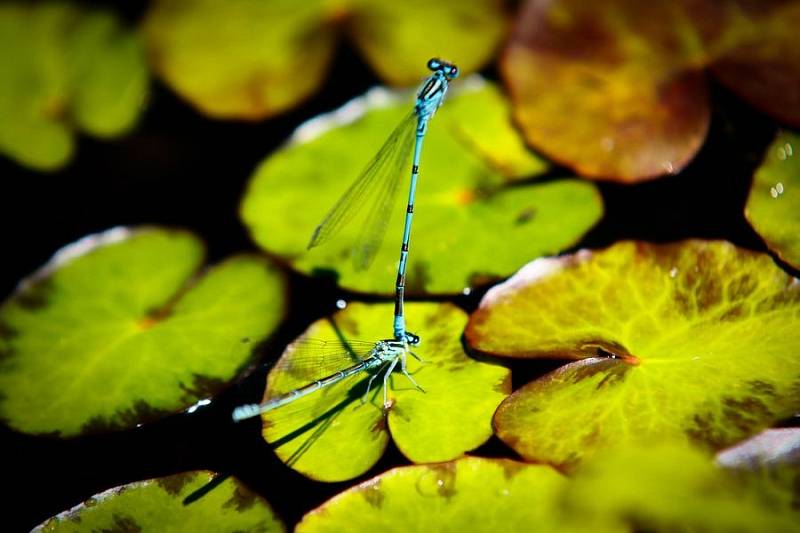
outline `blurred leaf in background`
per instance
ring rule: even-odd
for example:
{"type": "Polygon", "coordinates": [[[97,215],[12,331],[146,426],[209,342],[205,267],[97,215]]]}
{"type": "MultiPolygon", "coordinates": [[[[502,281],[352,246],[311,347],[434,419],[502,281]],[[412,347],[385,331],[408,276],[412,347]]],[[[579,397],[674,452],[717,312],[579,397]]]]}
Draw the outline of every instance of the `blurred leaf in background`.
{"type": "Polygon", "coordinates": [[[753,3],[730,0],[683,0],[668,2],[641,2],[637,0],[613,0],[600,6],[580,0],[527,0],[500,63],[502,72],[514,104],[514,116],[532,147],[585,176],[624,182],[634,182],[679,172],[695,155],[705,140],[710,114],[704,68],[712,66],[712,73],[735,92],[764,111],[790,124],[800,125],[800,47],[796,46],[796,29],[800,23],[800,3],[775,0],[753,3]]]}
{"type": "Polygon", "coordinates": [[[493,421],[497,435],[527,459],[570,467],[586,456],[630,442],[651,442],[667,439],[682,439],[716,451],[796,413],[800,406],[800,330],[796,327],[800,306],[800,282],[778,268],[768,255],[740,249],[726,242],[693,240],[665,246],[623,241],[601,251],[582,251],[570,256],[535,260],[506,282],[491,289],[471,317],[465,335],[470,345],[480,351],[513,358],[557,358],[577,360],[518,389],[498,408],[493,421]]]}
{"type": "Polygon", "coordinates": [[[84,239],[60,251],[46,267],[24,283],[0,308],[0,419],[20,432],[66,437],[129,428],[187,408],[221,390],[252,358],[254,345],[275,329],[285,313],[285,281],[281,272],[265,259],[253,256],[237,256],[199,273],[205,251],[202,242],[187,232],[150,228],[135,230],[119,228],[84,239]]]}
{"type": "Polygon", "coordinates": [[[795,268],[800,270],[800,152],[800,135],[791,131],[780,132],[767,149],[761,164],[755,173],[745,209],[745,215],[752,226],[764,240],[769,248],[785,261],[795,268]]]}
{"type": "Polygon", "coordinates": [[[800,479],[800,470],[796,465],[782,464],[768,470],[734,471],[723,469],[713,463],[705,453],[669,441],[662,441],[646,447],[626,446],[616,447],[586,463],[566,486],[563,495],[563,510],[570,516],[578,516],[589,525],[595,521],[622,527],[629,531],[699,531],[736,532],[795,531],[800,520],[794,492],[800,479]]]}
{"type": "Polygon", "coordinates": [[[53,171],[65,165],[73,155],[75,132],[82,132],[101,138],[116,137],[129,131],[137,121],[149,91],[149,77],[143,48],[134,32],[129,30],[111,13],[61,2],[44,2],[35,4],[7,3],[0,5],[0,152],[22,164],[38,170],[53,171]]]}
{"type": "Polygon", "coordinates": [[[800,516],[793,506],[793,483],[798,482],[798,470],[790,465],[782,465],[770,470],[730,471],[717,467],[705,454],[667,441],[646,449],[624,445],[588,462],[569,479],[547,465],[522,463],[506,459],[467,457],[452,462],[394,468],[342,492],[305,515],[297,527],[298,533],[316,533],[352,530],[465,532],[528,531],[569,532],[676,531],[740,532],[793,531],[800,516]]]}
{"type": "Polygon", "coordinates": [[[457,63],[463,72],[475,71],[490,61],[505,35],[506,19],[502,0],[470,0],[462,2],[447,2],[375,0],[227,0],[156,0],[146,18],[144,29],[154,70],[170,87],[204,113],[215,118],[259,120],[293,108],[319,89],[325,78],[337,44],[341,38],[349,38],[381,78],[392,85],[411,85],[419,82],[426,73],[425,64],[430,57],[439,55],[457,63]]]}
{"type": "MultiPolygon", "coordinates": [[[[574,179],[555,179],[540,183],[520,181],[546,172],[548,164],[528,151],[510,122],[508,104],[497,87],[474,78],[462,81],[433,119],[425,138],[408,268],[408,294],[452,294],[507,275],[535,256],[558,252],[577,242],[602,216],[602,200],[594,184],[574,179]]],[[[307,242],[314,229],[411,108],[411,94],[375,90],[336,111],[313,120],[297,130],[291,143],[268,157],[257,170],[242,201],[241,216],[255,241],[263,248],[287,259],[299,272],[335,274],[341,287],[363,292],[391,294],[394,284],[405,210],[396,197],[386,237],[369,271],[355,269],[350,253],[360,235],[364,217],[357,216],[330,242],[306,252],[307,242]]],[[[408,182],[411,159],[402,169],[404,183],[408,182]]],[[[397,195],[405,197],[406,184],[397,195]]],[[[362,205],[361,212],[366,214],[370,206],[362,205]]]]}

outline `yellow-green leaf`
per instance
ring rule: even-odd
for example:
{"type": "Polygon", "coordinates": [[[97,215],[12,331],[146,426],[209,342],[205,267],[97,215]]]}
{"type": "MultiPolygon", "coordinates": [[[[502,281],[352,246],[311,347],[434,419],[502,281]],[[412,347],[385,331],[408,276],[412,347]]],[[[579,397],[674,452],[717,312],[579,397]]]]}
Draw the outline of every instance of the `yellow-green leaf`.
{"type": "MultiPolygon", "coordinates": [[[[555,470],[545,465],[529,465],[505,459],[490,459],[468,457],[449,463],[396,468],[347,490],[306,515],[296,528],[299,533],[350,531],[426,531],[449,532],[558,531],[563,524],[556,503],[568,480],[555,470]]],[[[593,531],[606,531],[603,527],[593,531]]]]}
{"type": "Polygon", "coordinates": [[[70,115],[76,127],[82,131],[97,137],[115,137],[131,129],[137,120],[145,102],[150,76],[144,62],[144,51],[137,35],[124,29],[116,18],[109,13],[101,11],[89,11],[84,14],[67,36],[72,101],[70,115]]]}
{"type": "Polygon", "coordinates": [[[153,2],[143,26],[155,71],[177,92],[204,113],[213,117],[259,119],[282,112],[303,100],[320,85],[333,52],[336,29],[327,24],[323,1],[263,0],[165,0],[153,2]]]}
{"type": "Polygon", "coordinates": [[[469,344],[479,350],[509,357],[553,357],[579,359],[517,390],[498,409],[494,419],[497,435],[527,459],[568,466],[600,449],[630,442],[680,438],[716,450],[753,434],[800,409],[800,374],[798,317],[800,313],[800,282],[780,270],[767,255],[741,250],[726,242],[688,241],[667,246],[624,241],[602,251],[583,251],[571,256],[533,261],[507,282],[489,291],[465,331],[469,344]]]}
{"type": "Polygon", "coordinates": [[[565,532],[602,531],[793,531],[799,515],[792,507],[792,485],[798,478],[796,469],[788,468],[772,471],[728,472],[715,466],[706,454],[672,443],[662,443],[646,448],[623,446],[586,462],[570,480],[545,465],[529,465],[503,459],[465,458],[450,463],[396,468],[343,492],[307,514],[297,526],[297,531],[303,533],[349,530],[414,531],[542,531],[565,532]]]}
{"type": "Polygon", "coordinates": [[[351,0],[352,24],[348,34],[380,77],[388,83],[400,85],[412,85],[418,83],[424,72],[422,68],[431,57],[442,57],[457,64],[462,74],[476,71],[491,60],[505,36],[506,22],[502,0],[472,0],[461,2],[431,2],[427,0],[407,0],[400,2],[385,0],[351,0]]]}
{"type": "MultiPolygon", "coordinates": [[[[406,304],[409,329],[422,337],[422,344],[413,350],[425,363],[408,356],[408,371],[426,392],[419,392],[399,371],[392,375],[388,396],[391,406],[386,416],[383,411],[382,374],[373,384],[367,401],[363,402],[367,380],[365,375],[333,385],[264,414],[264,437],[274,448],[279,458],[295,469],[312,478],[327,481],[338,481],[353,478],[365,472],[377,462],[391,437],[402,453],[413,462],[448,461],[482,444],[491,434],[491,417],[496,407],[510,390],[510,373],[505,367],[474,361],[464,353],[460,338],[467,318],[465,313],[451,304],[406,304]]],[[[373,341],[390,337],[393,308],[390,304],[355,304],[330,318],[317,321],[298,339],[335,340],[340,338],[373,341]]],[[[311,379],[291,369],[309,365],[307,354],[290,346],[268,377],[265,399],[307,384],[311,379]]]]}
{"type": "Polygon", "coordinates": [[[766,242],[769,248],[785,261],[796,268],[800,268],[800,156],[797,152],[800,148],[800,135],[794,132],[784,131],[779,134],[768,148],[762,163],[755,173],[745,209],[745,215],[752,226],[766,242]]]}
{"type": "Polygon", "coordinates": [[[702,452],[663,441],[645,448],[624,446],[595,457],[577,473],[565,489],[566,511],[587,521],[600,520],[636,531],[707,531],[732,532],[795,531],[800,520],[792,493],[792,482],[800,481],[797,469],[787,468],[778,471],[728,472],[718,467],[702,452]]]}
{"type": "MultiPolygon", "coordinates": [[[[422,155],[408,268],[408,293],[456,293],[487,280],[507,276],[530,257],[557,252],[575,243],[602,215],[602,200],[593,184],[570,179],[511,186],[508,182],[545,169],[545,164],[524,149],[507,116],[507,105],[496,87],[473,79],[454,86],[445,103],[430,123],[422,155]]],[[[390,98],[385,91],[373,91],[328,116],[321,117],[298,129],[293,142],[266,159],[256,171],[241,206],[241,216],[258,245],[289,260],[294,268],[305,273],[335,273],[341,286],[358,291],[387,294],[393,291],[406,208],[398,197],[390,214],[387,234],[370,270],[357,271],[349,255],[360,234],[369,206],[355,206],[361,211],[332,241],[309,251],[305,248],[314,229],[411,108],[412,96],[390,98]]],[[[399,196],[405,196],[408,179],[404,174],[399,196]]],[[[410,174],[411,160],[401,171],[410,174]]]]}
{"type": "Polygon", "coordinates": [[[220,118],[259,119],[275,115],[296,105],[318,89],[323,82],[340,36],[349,36],[384,80],[397,84],[416,84],[426,73],[425,65],[430,56],[441,55],[457,63],[463,72],[473,72],[488,61],[504,36],[505,22],[502,2],[495,0],[477,0],[455,3],[441,3],[416,0],[399,3],[385,0],[308,0],[299,3],[291,0],[225,0],[161,0],[155,2],[148,13],[144,27],[155,68],[161,77],[177,92],[206,114],[220,118]]]}
{"type": "Polygon", "coordinates": [[[147,531],[172,532],[197,531],[270,533],[285,531],[284,527],[265,500],[248,489],[234,478],[227,478],[219,484],[215,474],[205,471],[194,471],[129,484],[117,487],[96,495],[85,502],[46,521],[33,530],[38,533],[54,532],[147,531]]]}
{"type": "Polygon", "coordinates": [[[48,265],[20,285],[19,290],[0,306],[0,418],[20,432],[65,436],[130,427],[184,409],[218,391],[249,362],[253,344],[273,331],[284,315],[284,282],[281,272],[265,260],[251,256],[237,256],[198,274],[203,258],[203,243],[187,232],[151,228],[133,231],[120,228],[84,239],[60,251],[48,265]]]}
{"type": "Polygon", "coordinates": [[[0,6],[0,62],[4,69],[0,84],[0,152],[20,163],[39,170],[54,170],[66,164],[73,155],[75,129],[100,137],[110,137],[122,135],[132,128],[138,117],[147,94],[149,82],[143,51],[136,35],[124,27],[116,17],[105,11],[83,9],[65,2],[45,2],[36,4],[6,3],[0,6]]]}

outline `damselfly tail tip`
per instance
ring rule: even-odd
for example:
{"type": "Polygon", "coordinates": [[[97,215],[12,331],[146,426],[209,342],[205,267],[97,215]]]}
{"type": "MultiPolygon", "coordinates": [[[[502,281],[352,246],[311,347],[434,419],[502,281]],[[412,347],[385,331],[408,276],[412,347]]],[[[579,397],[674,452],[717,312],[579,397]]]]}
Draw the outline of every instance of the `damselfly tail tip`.
{"type": "Polygon", "coordinates": [[[233,422],[239,422],[260,415],[260,406],[257,404],[249,404],[236,407],[233,411],[232,416],[233,422]]]}
{"type": "Polygon", "coordinates": [[[312,234],[310,239],[307,245],[306,249],[309,250],[318,245],[319,243],[319,235],[321,227],[322,226],[317,226],[312,234]]]}

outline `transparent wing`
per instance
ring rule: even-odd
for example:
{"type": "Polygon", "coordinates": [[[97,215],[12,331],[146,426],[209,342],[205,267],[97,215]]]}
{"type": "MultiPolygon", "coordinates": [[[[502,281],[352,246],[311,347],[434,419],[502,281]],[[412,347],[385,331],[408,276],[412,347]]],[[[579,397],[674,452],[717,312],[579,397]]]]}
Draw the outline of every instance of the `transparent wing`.
{"type": "Polygon", "coordinates": [[[329,241],[336,234],[360,212],[367,210],[364,225],[354,248],[353,258],[356,269],[364,269],[370,264],[382,241],[388,224],[390,212],[403,172],[403,167],[408,161],[413,144],[416,116],[412,111],[401,121],[375,156],[315,229],[308,244],[309,249],[329,241]]]}
{"type": "MultiPolygon", "coordinates": [[[[410,170],[407,166],[414,143],[414,134],[406,134],[401,140],[401,145],[394,153],[394,157],[387,164],[386,174],[393,177],[385,180],[380,192],[369,205],[367,214],[359,235],[352,259],[356,270],[365,270],[370,266],[382,243],[398,196],[397,192],[403,177],[406,173],[410,174],[410,170]]],[[[415,125],[415,115],[412,114],[411,126],[415,125]]]]}
{"type": "Polygon", "coordinates": [[[294,464],[317,445],[328,429],[334,427],[340,415],[361,413],[362,416],[373,417],[372,427],[379,427],[384,415],[381,406],[382,383],[380,379],[376,380],[367,398],[367,403],[362,403],[371,374],[365,372],[348,378],[291,403],[268,412],[263,415],[265,438],[283,460],[290,466],[294,464]]]}
{"type": "MultiPolygon", "coordinates": [[[[338,416],[358,409],[366,416],[374,418],[373,426],[383,420],[380,396],[382,389],[382,380],[376,379],[367,398],[368,402],[362,404],[370,377],[376,374],[375,370],[352,375],[336,383],[263,414],[264,436],[286,463],[292,465],[316,445],[318,440],[335,424],[338,416]]],[[[291,366],[277,369],[291,368],[290,372],[284,371],[276,374],[274,368],[268,379],[265,399],[287,392],[283,379],[292,374],[305,376],[304,384],[319,378],[321,374],[329,375],[344,368],[341,364],[352,365],[370,355],[375,343],[354,341],[322,341],[303,339],[289,346],[284,356],[291,355],[291,366]]],[[[298,383],[297,377],[291,377],[290,382],[298,383]]]]}
{"type": "Polygon", "coordinates": [[[330,375],[359,363],[370,356],[375,344],[374,342],[350,340],[325,340],[302,338],[289,344],[283,354],[270,371],[267,382],[267,391],[270,396],[284,393],[330,375]]]}

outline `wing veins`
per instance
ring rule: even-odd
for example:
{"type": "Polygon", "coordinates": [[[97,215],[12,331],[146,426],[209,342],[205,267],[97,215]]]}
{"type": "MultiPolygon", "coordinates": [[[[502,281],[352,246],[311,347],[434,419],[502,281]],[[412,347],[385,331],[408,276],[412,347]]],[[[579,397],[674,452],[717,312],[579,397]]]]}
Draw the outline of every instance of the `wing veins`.
{"type": "MultiPolygon", "coordinates": [[[[409,129],[413,127],[415,116],[413,111],[401,121],[374,157],[340,198],[315,229],[308,244],[309,249],[324,243],[329,240],[351,221],[358,211],[357,206],[362,205],[379,191],[391,191],[391,187],[387,187],[386,182],[399,181],[397,176],[386,176],[387,172],[397,174],[400,169],[394,169],[395,165],[391,164],[397,159],[397,144],[401,143],[401,152],[405,150],[407,143],[409,129]]],[[[370,217],[374,209],[374,203],[370,210],[370,217]]],[[[377,203],[384,203],[384,199],[377,203]]]]}

